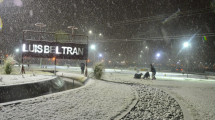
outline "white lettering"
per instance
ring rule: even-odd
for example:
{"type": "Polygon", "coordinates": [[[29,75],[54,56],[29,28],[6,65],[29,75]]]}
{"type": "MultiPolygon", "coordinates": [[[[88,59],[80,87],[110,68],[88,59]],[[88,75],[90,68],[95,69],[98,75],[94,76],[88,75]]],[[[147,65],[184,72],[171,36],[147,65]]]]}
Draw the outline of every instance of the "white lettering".
{"type": "Polygon", "coordinates": [[[35,44],[33,44],[34,52],[37,53],[38,52],[37,49],[37,45],[35,44]]]}
{"type": "Polygon", "coordinates": [[[72,49],[71,47],[67,47],[67,53],[68,55],[70,51],[71,56],[72,54],[73,56],[72,49]]]}
{"type": "MultiPolygon", "coordinates": [[[[58,46],[56,46],[56,54],[62,54],[62,52],[59,52],[58,46]]],[[[65,51],[64,50],[64,52],[65,52],[65,51]]]]}
{"type": "Polygon", "coordinates": [[[26,48],[26,44],[23,44],[22,50],[24,51],[22,52],[27,52],[29,51],[24,48],[26,48]]]}
{"type": "Polygon", "coordinates": [[[78,48],[78,54],[84,55],[83,54],[83,48],[78,48]]]}
{"type": "Polygon", "coordinates": [[[68,47],[60,47],[63,48],[63,54],[65,54],[65,49],[68,47]]]}
{"type": "Polygon", "coordinates": [[[38,48],[37,51],[38,53],[42,53],[43,49],[42,50],[42,45],[38,45],[37,48],[38,48]]]}
{"type": "Polygon", "coordinates": [[[55,46],[50,46],[50,53],[55,53],[56,49],[55,51],[55,46]]]}
{"type": "Polygon", "coordinates": [[[31,49],[31,45],[29,45],[29,52],[34,52],[34,43],[32,46],[32,51],[31,49]]]}
{"type": "Polygon", "coordinates": [[[62,46],[60,50],[59,46],[55,46],[43,45],[45,46],[41,45],[33,44],[28,44],[28,46],[25,45],[27,44],[23,44],[22,47],[22,51],[25,52],[43,53],[51,53],[60,54],[75,55],[84,55],[84,48],[74,47],[70,47],[62,46]]]}
{"type": "Polygon", "coordinates": [[[79,55],[77,52],[77,48],[75,47],[73,50],[73,54],[77,53],[75,54],[78,55],[79,55]]]}
{"type": "Polygon", "coordinates": [[[48,45],[44,45],[44,53],[49,53],[49,46],[48,45]]]}

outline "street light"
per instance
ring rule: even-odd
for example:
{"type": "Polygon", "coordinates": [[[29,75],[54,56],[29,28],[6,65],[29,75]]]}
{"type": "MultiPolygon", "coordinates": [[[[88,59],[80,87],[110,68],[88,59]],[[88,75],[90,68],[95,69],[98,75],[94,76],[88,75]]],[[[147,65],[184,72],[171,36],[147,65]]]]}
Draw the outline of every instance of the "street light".
{"type": "Polygon", "coordinates": [[[77,27],[73,26],[69,26],[66,28],[72,29],[72,40],[73,42],[73,37],[74,29],[79,29],[77,27]]]}
{"type": "Polygon", "coordinates": [[[91,45],[91,49],[95,50],[95,45],[91,45]]]}
{"type": "Polygon", "coordinates": [[[69,26],[66,28],[72,29],[72,36],[74,32],[74,29],[79,29],[77,27],[73,26],[69,26]]]}
{"type": "Polygon", "coordinates": [[[189,43],[187,42],[185,42],[183,46],[185,47],[185,48],[189,46],[189,43]]]}
{"type": "Polygon", "coordinates": [[[160,57],[160,54],[158,52],[156,56],[159,57],[160,57]]]}
{"type": "Polygon", "coordinates": [[[148,64],[148,54],[149,48],[147,46],[145,47],[147,50],[147,57],[146,60],[148,64]]]}
{"type": "Polygon", "coordinates": [[[16,49],[16,52],[19,52],[19,49],[16,49]]]}
{"type": "Polygon", "coordinates": [[[102,58],[103,55],[100,53],[99,56],[100,57],[102,62],[104,61],[102,58]]]}
{"type": "Polygon", "coordinates": [[[95,38],[96,41],[97,39],[97,37],[102,37],[102,34],[101,33],[97,34],[93,34],[91,30],[90,29],[89,34],[92,34],[95,38]]]}
{"type": "MultiPolygon", "coordinates": [[[[188,59],[187,64],[187,79],[188,77],[188,63],[189,59],[188,50],[187,51],[187,61],[188,59]]],[[[191,45],[187,42],[186,42],[183,44],[184,48],[187,48],[191,45]]]]}
{"type": "Polygon", "coordinates": [[[92,31],[90,29],[89,34],[92,34],[92,31]]]}
{"type": "MultiPolygon", "coordinates": [[[[160,58],[160,53],[157,53],[156,57],[157,55],[157,60],[159,56],[160,58]]],[[[159,72],[160,70],[160,63],[159,65],[159,72]]]]}
{"type": "Polygon", "coordinates": [[[17,59],[18,58],[19,67],[20,65],[20,57],[19,59],[20,55],[18,47],[16,50],[15,50],[18,55],[17,59]]]}
{"type": "Polygon", "coordinates": [[[94,50],[94,60],[93,60],[95,64],[95,52],[96,48],[95,45],[91,45],[91,49],[94,50]]]}

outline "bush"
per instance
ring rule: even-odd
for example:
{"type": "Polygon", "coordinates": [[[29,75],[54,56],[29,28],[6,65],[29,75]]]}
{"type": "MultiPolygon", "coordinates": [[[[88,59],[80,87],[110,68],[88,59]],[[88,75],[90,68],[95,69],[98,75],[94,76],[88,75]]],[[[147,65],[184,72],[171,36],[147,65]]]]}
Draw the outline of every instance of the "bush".
{"type": "Polygon", "coordinates": [[[128,69],[128,70],[132,70],[132,69],[131,65],[128,69]]]}
{"type": "Polygon", "coordinates": [[[103,71],[105,68],[104,63],[102,62],[98,62],[100,63],[96,63],[93,67],[94,73],[94,77],[97,79],[101,79],[101,78],[103,75],[104,74],[103,71]]]}
{"type": "Polygon", "coordinates": [[[4,70],[5,74],[11,74],[13,70],[13,65],[18,62],[14,60],[14,56],[12,55],[11,55],[7,57],[4,63],[4,70]]]}
{"type": "Polygon", "coordinates": [[[5,72],[6,74],[10,74],[12,71],[12,65],[10,63],[6,63],[5,68],[5,72]]]}

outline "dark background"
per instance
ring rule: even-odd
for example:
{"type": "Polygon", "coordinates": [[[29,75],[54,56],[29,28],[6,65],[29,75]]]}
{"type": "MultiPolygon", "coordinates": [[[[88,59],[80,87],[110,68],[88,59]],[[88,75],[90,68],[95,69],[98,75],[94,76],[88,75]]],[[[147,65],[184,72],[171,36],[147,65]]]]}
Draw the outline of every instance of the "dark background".
{"type": "MultiPolygon", "coordinates": [[[[194,64],[204,64],[201,66],[214,65],[215,61],[215,49],[214,45],[215,27],[214,21],[215,15],[214,9],[215,1],[213,0],[154,0],[5,0],[0,3],[0,17],[2,18],[3,26],[2,30],[0,33],[0,42],[1,46],[0,50],[5,54],[11,54],[19,45],[22,38],[22,30],[39,30],[39,28],[34,25],[40,22],[46,24],[46,27],[42,29],[42,31],[71,33],[71,29],[67,29],[68,26],[75,26],[79,29],[74,30],[74,34],[80,34],[89,35],[90,44],[96,44],[96,55],[102,53],[106,62],[110,61],[115,63],[125,61],[129,64],[139,65],[152,63],[166,65],[168,62],[174,65],[180,60],[180,64],[185,65],[187,60],[192,61],[191,66],[197,66],[194,64]],[[183,49],[183,42],[190,41],[191,47],[187,49],[183,49]],[[181,11],[173,18],[169,17],[179,10],[181,11]],[[156,60],[156,54],[159,53],[162,55],[156,60]],[[88,34],[89,30],[92,30],[93,34],[88,34]],[[204,41],[204,36],[207,36],[207,41],[204,41]],[[162,22],[166,19],[168,21],[163,24],[162,22]],[[148,52],[144,47],[149,47],[148,52]],[[98,35],[102,32],[102,36],[98,35]]],[[[89,59],[93,59],[93,51],[89,50],[89,59]]]]}

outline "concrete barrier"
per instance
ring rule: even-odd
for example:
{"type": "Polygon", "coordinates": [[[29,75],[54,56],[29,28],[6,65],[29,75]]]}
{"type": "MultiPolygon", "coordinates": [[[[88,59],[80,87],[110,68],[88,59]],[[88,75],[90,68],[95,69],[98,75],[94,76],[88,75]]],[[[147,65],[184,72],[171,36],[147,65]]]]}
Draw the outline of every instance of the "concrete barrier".
{"type": "Polygon", "coordinates": [[[62,78],[56,76],[56,77],[53,78],[49,80],[43,81],[34,82],[30,83],[20,84],[5,86],[0,86],[0,103],[8,102],[13,101],[25,99],[31,98],[35,97],[52,93],[63,91],[70,89],[76,88],[81,86],[84,84],[80,84],[76,82],[74,83],[69,81],[65,81],[61,79],[62,78]]]}

